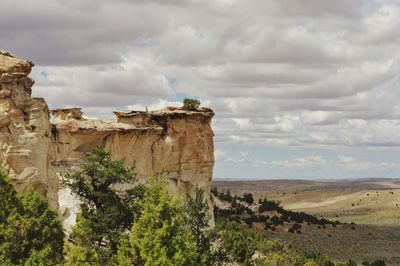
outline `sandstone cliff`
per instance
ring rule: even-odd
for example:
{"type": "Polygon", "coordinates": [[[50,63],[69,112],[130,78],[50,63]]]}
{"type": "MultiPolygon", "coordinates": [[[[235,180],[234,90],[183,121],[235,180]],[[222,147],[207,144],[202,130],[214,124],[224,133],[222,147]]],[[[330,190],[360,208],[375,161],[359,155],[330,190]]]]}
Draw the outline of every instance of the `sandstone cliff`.
{"type": "MultiPolygon", "coordinates": [[[[0,58],[1,89],[0,94],[0,159],[3,167],[10,175],[18,190],[31,186],[50,200],[53,206],[57,208],[58,175],[79,166],[87,153],[92,147],[99,146],[109,151],[115,159],[122,159],[126,165],[135,164],[139,176],[143,179],[154,173],[158,173],[165,169],[169,174],[169,189],[177,195],[185,195],[192,192],[196,186],[203,187],[209,197],[214,160],[213,133],[211,126],[211,120],[214,114],[211,109],[201,108],[195,111],[189,111],[170,107],[161,111],[145,112],[134,111],[122,112],[115,112],[116,120],[108,121],[83,118],[81,110],[77,108],[53,110],[51,120],[45,100],[31,98],[31,88],[33,82],[28,75],[33,65],[30,61],[19,60],[2,51],[0,58]]],[[[66,201],[66,205],[73,208],[73,203],[66,201]]],[[[60,195],[66,196],[65,191],[60,195]]]]}
{"type": "Polygon", "coordinates": [[[34,63],[29,61],[17,59],[10,54],[0,50],[0,156],[1,168],[8,172],[17,191],[23,190],[27,187],[31,187],[47,197],[54,208],[58,208],[58,181],[56,174],[51,166],[51,162],[55,159],[53,151],[48,108],[44,100],[31,97],[31,88],[34,83],[28,76],[34,63]]]}
{"type": "MultiPolygon", "coordinates": [[[[208,198],[210,197],[210,188],[214,162],[213,133],[211,126],[211,120],[214,114],[210,109],[200,109],[193,112],[171,107],[160,111],[150,112],[115,112],[117,119],[113,121],[108,121],[84,119],[80,109],[62,109],[52,111],[53,134],[57,151],[53,164],[57,172],[61,173],[67,171],[73,167],[78,167],[89,150],[95,146],[103,147],[110,152],[114,159],[123,160],[126,166],[135,165],[139,178],[144,179],[153,173],[167,172],[169,176],[169,188],[174,194],[183,196],[193,191],[196,186],[204,189],[208,198]]],[[[71,210],[64,215],[66,227],[73,223],[75,206],[72,200],[61,201],[61,206],[71,210]]]]}
{"type": "Polygon", "coordinates": [[[111,153],[113,158],[123,160],[127,166],[135,164],[139,176],[143,178],[152,173],[160,173],[163,169],[168,172],[171,183],[171,189],[179,194],[190,192],[197,185],[209,191],[214,162],[213,149],[213,133],[210,125],[213,112],[208,109],[200,109],[194,112],[186,111],[176,108],[168,108],[162,111],[148,112],[115,112],[117,121],[107,121],[84,119],[79,109],[65,109],[52,111],[53,134],[57,148],[56,159],[53,164],[59,172],[79,164],[91,148],[95,146],[103,147],[111,153]]]}

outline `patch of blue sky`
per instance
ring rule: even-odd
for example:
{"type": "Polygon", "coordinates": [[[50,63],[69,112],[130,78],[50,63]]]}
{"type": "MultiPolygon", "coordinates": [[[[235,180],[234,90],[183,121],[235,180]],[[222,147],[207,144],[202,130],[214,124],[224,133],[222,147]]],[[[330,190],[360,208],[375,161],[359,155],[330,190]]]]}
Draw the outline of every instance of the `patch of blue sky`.
{"type": "Polygon", "coordinates": [[[340,179],[374,177],[385,177],[396,178],[400,176],[400,168],[380,166],[384,157],[384,162],[398,164],[400,163],[398,159],[399,149],[395,148],[378,150],[378,149],[371,150],[366,147],[317,147],[313,148],[301,147],[286,147],[260,146],[230,143],[231,142],[215,142],[215,148],[218,154],[214,171],[214,178],[269,179],[340,179]],[[303,166],[297,165],[307,159],[312,161],[303,166]],[[340,161],[344,159],[352,160],[348,163],[340,161]],[[368,166],[372,167],[366,170],[362,168],[368,166]],[[357,170],[357,166],[362,169],[357,170]]]}
{"type": "Polygon", "coordinates": [[[47,72],[43,71],[41,71],[40,74],[41,75],[46,78],[47,78],[49,74],[47,72]]]}
{"type": "Polygon", "coordinates": [[[183,92],[177,92],[174,97],[173,97],[169,99],[168,100],[172,102],[184,102],[182,101],[186,98],[192,98],[197,99],[197,97],[190,95],[187,94],[183,92]]]}
{"type": "Polygon", "coordinates": [[[142,40],[135,43],[134,42],[134,47],[137,48],[143,48],[141,49],[151,48],[156,46],[160,43],[158,39],[149,39],[145,40],[142,40]]]}
{"type": "Polygon", "coordinates": [[[245,151],[249,153],[254,159],[263,160],[288,160],[302,157],[311,156],[320,156],[326,159],[335,159],[336,155],[334,151],[330,150],[322,149],[316,149],[308,147],[287,147],[269,146],[265,146],[247,145],[222,142],[215,142],[216,149],[222,150],[232,154],[245,151]]]}

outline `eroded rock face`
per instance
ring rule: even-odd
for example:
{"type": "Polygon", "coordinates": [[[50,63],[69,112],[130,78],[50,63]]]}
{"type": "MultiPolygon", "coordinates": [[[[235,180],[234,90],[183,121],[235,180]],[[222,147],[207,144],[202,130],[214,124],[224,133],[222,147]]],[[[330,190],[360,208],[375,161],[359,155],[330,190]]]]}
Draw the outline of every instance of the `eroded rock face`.
{"type": "Polygon", "coordinates": [[[58,181],[56,174],[51,166],[51,162],[55,159],[54,155],[50,127],[48,106],[43,99],[36,99],[31,97],[31,88],[34,83],[28,76],[34,63],[29,61],[16,59],[15,57],[8,53],[0,51],[0,160],[2,169],[8,173],[17,191],[21,191],[28,187],[31,187],[48,198],[52,207],[58,208],[58,181]]]}
{"type": "MultiPolygon", "coordinates": [[[[115,112],[117,117],[116,121],[107,121],[83,119],[81,115],[74,115],[75,109],[54,110],[52,119],[55,144],[57,148],[56,159],[53,164],[58,172],[62,173],[79,166],[89,150],[96,146],[102,147],[109,151],[114,159],[123,160],[126,166],[135,165],[139,178],[144,179],[153,173],[167,172],[169,179],[169,189],[176,195],[184,196],[193,192],[196,186],[204,189],[209,197],[214,159],[213,134],[211,127],[211,120],[214,114],[210,109],[200,109],[194,112],[170,107],[161,111],[149,112],[115,112]]],[[[67,201],[64,205],[72,205],[67,201]]]]}
{"type": "MultiPolygon", "coordinates": [[[[31,98],[31,89],[33,82],[28,75],[33,65],[30,61],[20,60],[2,51],[0,57],[0,145],[0,154],[1,166],[9,173],[16,188],[20,190],[30,186],[47,197],[55,209],[58,205],[57,196],[59,189],[59,175],[80,166],[84,157],[95,146],[103,147],[111,153],[113,158],[123,160],[128,167],[135,164],[139,178],[144,179],[153,173],[168,172],[170,190],[177,195],[183,196],[193,193],[196,186],[203,188],[209,198],[214,159],[213,135],[211,120],[214,114],[210,109],[202,108],[195,111],[186,111],[180,108],[168,108],[160,111],[148,112],[131,111],[127,112],[115,112],[116,119],[112,121],[85,119],[79,108],[53,110],[50,121],[49,110],[44,100],[31,98]]],[[[62,211],[65,219],[73,213],[76,204],[62,191],[62,211]]]]}

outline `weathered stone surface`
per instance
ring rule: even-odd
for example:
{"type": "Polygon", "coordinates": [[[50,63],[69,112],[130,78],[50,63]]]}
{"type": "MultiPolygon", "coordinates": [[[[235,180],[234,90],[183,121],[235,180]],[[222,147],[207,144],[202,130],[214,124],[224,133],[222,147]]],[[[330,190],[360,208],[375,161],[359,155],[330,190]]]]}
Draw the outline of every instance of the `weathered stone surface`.
{"type": "MultiPolygon", "coordinates": [[[[75,118],[73,114],[65,115],[70,109],[52,111],[56,114],[63,114],[64,120],[57,116],[52,119],[54,139],[57,150],[56,159],[53,164],[57,172],[65,172],[74,167],[79,167],[87,153],[92,147],[99,146],[109,151],[114,159],[123,160],[127,167],[135,165],[139,178],[144,179],[153,173],[160,173],[164,170],[169,174],[169,189],[176,195],[184,196],[193,192],[196,186],[204,189],[209,197],[214,159],[213,134],[211,127],[211,120],[214,114],[210,109],[200,109],[194,112],[185,111],[177,108],[168,108],[160,111],[150,112],[116,112],[117,121],[107,121],[84,119],[79,117],[75,118]]],[[[69,200],[65,205],[71,205],[69,200]]]]}
{"type": "Polygon", "coordinates": [[[1,50],[0,49],[0,54],[1,58],[0,63],[0,74],[7,73],[19,73],[23,76],[24,76],[30,73],[32,67],[34,66],[32,62],[30,61],[17,59],[15,56],[5,51],[1,50]]]}
{"type": "Polygon", "coordinates": [[[54,208],[58,208],[58,180],[54,171],[50,164],[55,159],[53,151],[53,147],[50,129],[49,114],[48,107],[43,99],[35,99],[31,97],[31,87],[34,82],[27,76],[30,72],[33,65],[30,61],[22,60],[17,59],[8,53],[0,51],[0,160],[2,169],[7,171],[14,185],[19,192],[30,186],[48,198],[51,204],[54,208]]]}
{"type": "MultiPolygon", "coordinates": [[[[28,187],[32,187],[50,200],[51,204],[54,208],[58,208],[59,175],[80,166],[84,157],[95,146],[103,147],[110,152],[115,159],[122,159],[127,166],[135,165],[140,178],[144,179],[154,173],[159,173],[165,170],[169,175],[169,189],[178,196],[183,196],[194,191],[195,186],[203,187],[209,197],[214,160],[213,133],[211,126],[211,120],[214,114],[210,109],[203,108],[193,111],[170,107],[160,111],[146,112],[135,111],[115,112],[116,117],[114,121],[84,119],[80,108],[58,109],[51,112],[51,120],[46,102],[42,99],[31,98],[31,88],[34,82],[28,76],[33,65],[30,61],[17,59],[8,53],[0,51],[0,157],[1,167],[9,173],[17,190],[22,190],[28,187]]],[[[68,196],[66,191],[60,191],[62,216],[71,224],[76,210],[76,203],[68,196]]]]}

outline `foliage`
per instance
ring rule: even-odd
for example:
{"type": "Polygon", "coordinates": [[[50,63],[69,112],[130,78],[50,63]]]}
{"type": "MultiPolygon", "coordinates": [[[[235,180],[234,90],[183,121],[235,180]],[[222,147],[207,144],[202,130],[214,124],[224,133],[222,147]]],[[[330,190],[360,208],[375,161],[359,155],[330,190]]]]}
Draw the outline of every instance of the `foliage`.
{"type": "Polygon", "coordinates": [[[270,217],[272,218],[270,219],[272,223],[276,226],[279,225],[283,225],[283,221],[277,216],[272,216],[274,217],[270,217]]]}
{"type": "Polygon", "coordinates": [[[225,192],[223,191],[219,193],[218,192],[219,191],[215,190],[217,193],[217,196],[220,200],[230,202],[232,203],[234,199],[234,198],[231,194],[230,190],[229,189],[225,192]]]}
{"type": "Polygon", "coordinates": [[[232,260],[243,263],[246,265],[280,265],[284,266],[288,265],[329,266],[339,265],[346,266],[352,266],[353,261],[343,264],[335,264],[332,260],[325,256],[320,254],[305,254],[288,245],[282,244],[266,238],[263,234],[251,228],[254,222],[264,223],[266,229],[276,231],[278,226],[282,226],[285,222],[292,223],[289,232],[296,233],[301,233],[302,223],[306,222],[324,226],[328,224],[336,225],[339,222],[334,222],[324,219],[319,219],[315,216],[300,212],[287,211],[280,206],[280,202],[265,199],[260,199],[258,203],[259,211],[254,213],[248,208],[239,203],[237,199],[244,201],[243,198],[238,198],[230,195],[229,191],[219,193],[217,189],[213,189],[213,193],[217,194],[219,199],[230,202],[231,207],[226,209],[221,209],[215,206],[214,211],[215,216],[218,220],[217,226],[220,235],[221,241],[232,260]],[[280,214],[270,217],[265,214],[259,214],[267,211],[275,211],[280,214]]]}
{"type": "Polygon", "coordinates": [[[271,252],[267,253],[266,256],[263,257],[255,261],[254,265],[279,265],[286,266],[299,265],[297,266],[304,265],[319,265],[317,264],[313,264],[311,263],[316,263],[312,260],[307,259],[305,255],[296,251],[293,248],[284,246],[286,247],[283,250],[279,251],[271,252]]]}
{"type": "Polygon", "coordinates": [[[362,265],[369,266],[386,266],[386,263],[382,260],[377,260],[375,261],[370,263],[368,262],[363,262],[362,265]]]}
{"type": "Polygon", "coordinates": [[[48,264],[55,265],[63,261],[62,255],[64,236],[63,230],[57,214],[57,213],[51,210],[46,200],[42,199],[38,194],[29,189],[18,196],[4,173],[0,172],[0,201],[2,204],[0,211],[0,265],[41,265],[48,264]]]}
{"type": "Polygon", "coordinates": [[[244,265],[251,265],[251,259],[257,249],[258,241],[263,238],[260,234],[252,230],[249,230],[239,223],[233,221],[229,221],[220,219],[217,223],[217,228],[220,234],[221,240],[222,238],[222,243],[228,254],[232,260],[237,262],[244,263],[244,265]]]}
{"type": "Polygon", "coordinates": [[[288,211],[281,207],[279,201],[269,200],[265,198],[258,201],[258,214],[253,212],[251,209],[238,202],[238,199],[248,203],[254,201],[253,197],[251,193],[244,193],[242,198],[230,195],[230,191],[218,193],[217,187],[212,190],[212,191],[219,199],[231,203],[231,208],[221,209],[216,206],[214,208],[215,217],[221,217],[237,221],[244,221],[250,228],[254,222],[261,222],[265,224],[265,230],[275,230],[277,226],[282,225],[286,222],[293,222],[295,223],[294,227],[289,229],[289,232],[294,232],[301,233],[300,228],[297,228],[299,224],[306,222],[310,224],[315,224],[324,226],[328,224],[335,226],[340,223],[338,221],[334,222],[326,219],[319,219],[315,216],[301,212],[288,211]],[[267,211],[276,211],[281,215],[270,217],[259,213],[269,212],[267,211]]]}
{"type": "Polygon", "coordinates": [[[254,203],[254,199],[252,194],[250,193],[244,193],[243,196],[243,201],[247,202],[248,204],[252,204],[254,203]]]}
{"type": "Polygon", "coordinates": [[[222,248],[217,249],[212,246],[215,241],[217,236],[216,231],[209,228],[209,224],[211,217],[207,200],[206,201],[204,190],[196,187],[194,197],[188,195],[184,209],[186,219],[186,223],[195,238],[197,249],[197,254],[196,265],[218,265],[222,263],[226,260],[226,254],[222,248]]]}
{"type": "Polygon", "coordinates": [[[268,265],[276,265],[289,266],[296,265],[300,266],[305,265],[314,266],[331,266],[333,262],[325,256],[319,255],[308,255],[300,252],[290,246],[279,241],[268,239],[263,235],[261,233],[251,229],[248,229],[239,223],[236,222],[219,219],[217,223],[217,227],[221,236],[222,242],[228,253],[233,260],[247,265],[261,266],[268,265]]]}
{"type": "Polygon", "coordinates": [[[310,256],[310,259],[312,259],[318,264],[316,265],[327,266],[335,266],[335,263],[331,260],[325,255],[321,254],[318,253],[318,254],[310,256]]]}
{"type": "Polygon", "coordinates": [[[357,266],[357,263],[353,260],[350,259],[346,264],[346,266],[357,266]]]}
{"type": "Polygon", "coordinates": [[[280,241],[272,240],[261,246],[258,250],[262,251],[262,255],[258,259],[254,260],[254,265],[259,266],[273,266],[271,265],[290,266],[294,265],[297,266],[335,266],[334,262],[327,257],[323,255],[317,254],[313,254],[309,255],[298,251],[291,246],[283,243],[280,241]]]}
{"type": "Polygon", "coordinates": [[[104,264],[111,259],[112,256],[116,254],[120,239],[125,232],[131,228],[133,220],[138,209],[136,200],[143,196],[143,186],[139,185],[134,185],[136,178],[134,168],[128,168],[124,167],[123,162],[118,160],[112,160],[110,154],[99,148],[95,148],[90,153],[81,169],[65,176],[63,180],[63,185],[71,189],[73,193],[81,202],[80,206],[81,212],[78,216],[77,223],[73,230],[71,237],[72,241],[77,245],[86,248],[95,250],[98,254],[100,258],[100,262],[104,264]],[[123,190],[118,190],[118,185],[123,184],[131,188],[123,190]]]}
{"type": "Polygon", "coordinates": [[[166,182],[162,177],[159,181],[155,176],[147,188],[143,199],[140,203],[140,209],[142,214],[134,223],[129,238],[122,242],[117,258],[119,265],[143,265],[150,266],[197,265],[196,260],[198,257],[195,239],[190,231],[186,230],[182,210],[178,205],[175,199],[170,196],[166,188],[166,182]]]}
{"type": "Polygon", "coordinates": [[[196,261],[197,265],[210,265],[213,259],[212,245],[213,239],[213,234],[208,230],[210,217],[208,204],[204,196],[204,190],[196,187],[194,197],[187,195],[187,200],[184,209],[185,214],[186,222],[195,239],[196,244],[198,249],[196,261]]]}
{"type": "Polygon", "coordinates": [[[95,250],[85,247],[75,245],[67,244],[66,247],[66,259],[65,266],[99,266],[101,265],[99,259],[99,257],[95,250]]]}
{"type": "Polygon", "coordinates": [[[260,206],[259,207],[259,212],[271,211],[275,210],[280,212],[284,210],[283,209],[280,205],[280,202],[271,200],[268,200],[264,198],[265,199],[260,199],[259,202],[260,206]]]}
{"type": "Polygon", "coordinates": [[[200,101],[196,99],[193,99],[185,98],[183,102],[183,108],[186,110],[190,111],[194,111],[200,107],[200,101]]]}
{"type": "Polygon", "coordinates": [[[212,192],[210,193],[216,197],[218,197],[218,191],[217,187],[212,187],[210,192],[212,192]]]}
{"type": "MultiPolygon", "coordinates": [[[[64,184],[72,190],[82,202],[78,220],[71,236],[72,243],[65,243],[65,262],[63,256],[64,234],[56,213],[49,209],[48,203],[30,189],[18,196],[5,175],[0,172],[0,201],[2,205],[0,212],[0,265],[65,265],[69,266],[126,265],[150,266],[195,265],[221,265],[229,261],[238,262],[245,266],[279,265],[336,266],[352,266],[357,264],[350,260],[346,263],[336,264],[326,256],[319,254],[305,254],[281,242],[269,239],[261,233],[243,225],[244,220],[251,228],[252,222],[260,222],[271,229],[288,221],[295,221],[290,229],[294,232],[300,232],[302,221],[312,221],[322,225],[332,222],[302,213],[287,211],[280,207],[278,202],[260,200],[260,209],[279,208],[281,216],[256,215],[240,201],[255,202],[250,193],[245,193],[242,199],[231,195],[229,191],[220,193],[215,188],[212,193],[229,201],[232,208],[225,210],[215,208],[215,213],[228,219],[218,219],[215,231],[209,228],[209,207],[203,190],[196,187],[194,196],[187,196],[187,202],[182,206],[168,192],[165,176],[153,177],[147,185],[135,185],[136,177],[133,169],[124,167],[122,161],[113,161],[108,153],[96,148],[86,160],[82,169],[65,177],[64,184]],[[123,183],[129,185],[129,189],[116,189],[123,183]]],[[[378,266],[385,265],[384,261],[379,260],[363,265],[378,266]]]]}

